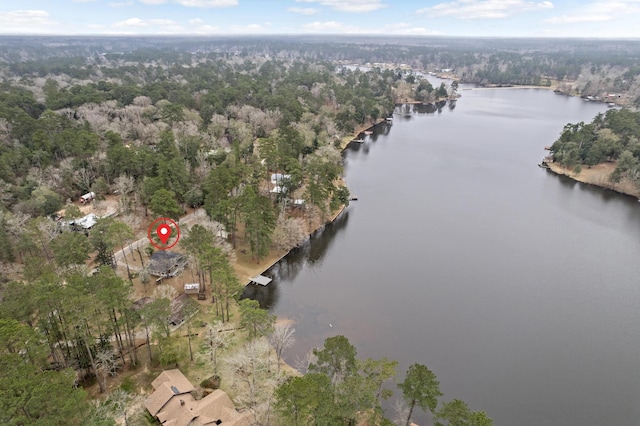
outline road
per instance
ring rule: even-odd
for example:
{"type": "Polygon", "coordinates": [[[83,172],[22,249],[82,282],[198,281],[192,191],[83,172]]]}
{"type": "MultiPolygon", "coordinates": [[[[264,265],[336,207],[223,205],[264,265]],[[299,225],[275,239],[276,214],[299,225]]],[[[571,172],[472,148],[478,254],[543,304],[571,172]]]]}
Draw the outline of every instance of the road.
{"type": "MultiPolygon", "coordinates": [[[[133,242],[114,254],[114,258],[118,266],[126,267],[124,260],[124,251],[128,250],[132,255],[134,250],[147,245],[150,243],[148,237],[146,236],[133,242]]],[[[206,211],[201,208],[191,213],[184,216],[177,221],[179,227],[186,227],[189,225],[201,222],[203,219],[207,219],[206,211]]],[[[139,272],[141,268],[130,265],[129,270],[139,272]]]]}

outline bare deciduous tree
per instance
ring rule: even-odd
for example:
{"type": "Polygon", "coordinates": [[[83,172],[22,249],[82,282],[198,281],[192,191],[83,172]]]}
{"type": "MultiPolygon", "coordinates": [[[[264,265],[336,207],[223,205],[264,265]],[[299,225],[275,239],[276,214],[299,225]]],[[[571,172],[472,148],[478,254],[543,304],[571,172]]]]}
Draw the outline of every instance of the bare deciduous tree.
{"type": "Polygon", "coordinates": [[[204,355],[208,357],[208,361],[212,363],[214,376],[218,376],[218,356],[226,347],[231,339],[232,335],[222,329],[223,325],[220,321],[216,321],[208,327],[207,333],[202,343],[202,347],[204,350],[204,355]]]}
{"type": "Polygon", "coordinates": [[[4,118],[0,118],[0,144],[7,145],[11,145],[10,134],[11,130],[11,126],[9,122],[4,118]]]}
{"type": "Polygon", "coordinates": [[[274,330],[269,337],[269,340],[275,351],[277,360],[277,371],[280,372],[280,363],[283,351],[292,346],[295,341],[295,330],[288,321],[278,322],[274,327],[274,330]]]}
{"type": "Polygon", "coordinates": [[[270,373],[270,367],[269,355],[271,348],[266,339],[255,339],[239,347],[235,352],[226,357],[225,368],[227,372],[226,376],[230,377],[232,381],[231,387],[236,390],[238,399],[242,405],[252,408],[269,399],[275,389],[276,383],[274,379],[274,375],[270,373]]]}
{"type": "Polygon", "coordinates": [[[114,183],[114,187],[118,194],[120,198],[120,203],[121,209],[125,212],[129,212],[130,208],[130,195],[133,191],[135,187],[134,177],[124,174],[115,179],[114,183]]]}
{"type": "Polygon", "coordinates": [[[305,232],[303,219],[297,218],[285,218],[281,215],[277,221],[275,230],[274,231],[273,240],[279,250],[288,250],[300,244],[305,239],[307,235],[305,232]]]}
{"type": "Polygon", "coordinates": [[[106,387],[107,380],[107,376],[110,375],[114,378],[117,374],[117,360],[113,350],[109,349],[104,349],[97,352],[95,356],[95,361],[97,369],[99,373],[102,377],[102,384],[106,387]]]}
{"type": "Polygon", "coordinates": [[[74,172],[74,181],[82,191],[86,193],[90,191],[92,186],[95,179],[95,175],[93,171],[84,167],[79,169],[74,172]]]}

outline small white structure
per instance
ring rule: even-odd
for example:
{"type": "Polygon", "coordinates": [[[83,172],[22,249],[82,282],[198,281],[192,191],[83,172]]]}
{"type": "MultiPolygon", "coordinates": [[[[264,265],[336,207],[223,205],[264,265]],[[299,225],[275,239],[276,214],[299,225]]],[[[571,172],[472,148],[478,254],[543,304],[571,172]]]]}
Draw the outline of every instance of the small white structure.
{"type": "Polygon", "coordinates": [[[77,230],[88,230],[92,228],[97,222],[98,218],[93,212],[81,218],[77,219],[68,222],[71,227],[77,230]]]}
{"type": "Polygon", "coordinates": [[[269,191],[272,193],[278,193],[276,194],[282,193],[286,193],[287,188],[283,186],[279,186],[277,185],[272,189],[269,191]]]}
{"type": "Polygon", "coordinates": [[[200,290],[200,286],[199,283],[186,283],[188,284],[184,284],[184,292],[187,294],[198,294],[200,290]]]}
{"type": "Polygon", "coordinates": [[[272,282],[272,279],[268,277],[262,275],[258,275],[250,278],[251,283],[260,285],[265,286],[272,282]]]}
{"type": "Polygon", "coordinates": [[[81,196],[79,200],[82,205],[87,204],[87,203],[92,201],[96,196],[95,192],[90,192],[81,196]]]}
{"type": "Polygon", "coordinates": [[[283,185],[283,183],[286,183],[291,180],[291,176],[292,175],[279,173],[275,173],[271,175],[271,183],[274,185],[283,185]]]}

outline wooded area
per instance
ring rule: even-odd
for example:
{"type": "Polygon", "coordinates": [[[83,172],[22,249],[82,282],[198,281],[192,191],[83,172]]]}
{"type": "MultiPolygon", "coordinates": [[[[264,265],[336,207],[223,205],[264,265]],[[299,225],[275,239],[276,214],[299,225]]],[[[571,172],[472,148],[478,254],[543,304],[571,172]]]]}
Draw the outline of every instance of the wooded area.
{"type": "MultiPolygon", "coordinates": [[[[232,266],[244,252],[257,264],[275,250],[288,250],[304,241],[314,224],[323,224],[339,206],[349,204],[349,190],[341,183],[343,140],[391,114],[397,101],[432,102],[455,95],[459,83],[435,87],[413,70],[455,69],[461,81],[489,84],[545,84],[545,79],[580,81],[587,74],[591,90],[615,89],[636,96],[635,45],[617,41],[556,43],[544,41],[405,39],[401,41],[358,38],[349,40],[224,38],[220,39],[2,37],[0,43],[0,273],[1,423],[6,424],[112,424],[124,417],[129,425],[151,422],[140,409],[140,392],[161,369],[181,364],[195,377],[213,377],[225,387],[239,408],[252,411],[256,424],[354,424],[364,419],[371,424],[387,424],[380,402],[391,395],[387,381],[395,379],[397,363],[386,359],[358,361],[355,348],[342,336],[330,338],[299,367],[304,377],[281,364],[283,353],[293,342],[293,327],[278,322],[252,300],[240,300],[242,285],[232,266]],[[206,210],[206,219],[186,227],[179,248],[207,301],[177,295],[174,287],[150,281],[153,248],[135,244],[156,216],[178,220],[201,209],[206,210]],[[353,70],[345,63],[373,65],[369,71],[353,70]]],[[[612,110],[587,124],[570,125],[552,148],[557,160],[568,166],[620,159],[615,174],[639,180],[638,113],[612,110]]],[[[405,404],[398,403],[398,423],[408,425],[415,408],[430,412],[441,425],[489,425],[491,421],[459,400],[442,403],[438,380],[426,366],[414,364],[399,385],[405,404]]]]}
{"type": "Polygon", "coordinates": [[[614,185],[625,178],[633,182],[636,187],[640,187],[640,112],[623,109],[610,109],[604,114],[599,114],[589,123],[570,123],[566,125],[560,137],[551,147],[553,161],[569,169],[573,169],[574,174],[580,174],[583,166],[588,167],[605,162],[615,162],[615,168],[609,177],[609,182],[614,185]]]}

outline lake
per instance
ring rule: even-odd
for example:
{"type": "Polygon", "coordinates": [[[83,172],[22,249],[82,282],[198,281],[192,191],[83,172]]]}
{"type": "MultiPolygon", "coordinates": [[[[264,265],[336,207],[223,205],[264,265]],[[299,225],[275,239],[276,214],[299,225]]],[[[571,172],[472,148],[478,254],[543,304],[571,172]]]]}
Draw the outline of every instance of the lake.
{"type": "MultiPolygon", "coordinates": [[[[426,364],[439,378],[444,400],[463,399],[475,410],[485,410],[497,425],[637,425],[640,418],[640,288],[638,284],[640,249],[640,206],[636,200],[561,178],[536,166],[567,122],[589,121],[606,106],[557,95],[543,89],[462,89],[460,100],[439,110],[409,107],[396,110],[393,125],[380,127],[360,145],[350,146],[345,155],[345,174],[351,193],[358,196],[335,223],[268,273],[275,277],[274,283],[255,294],[274,314],[295,320],[297,342],[284,357],[294,365],[313,347],[322,346],[325,337],[343,334],[357,347],[359,357],[398,359],[400,381],[411,362],[426,364]]],[[[419,412],[413,419],[424,426],[428,418],[419,412]]]]}

